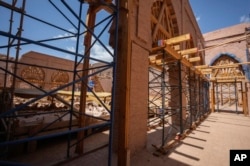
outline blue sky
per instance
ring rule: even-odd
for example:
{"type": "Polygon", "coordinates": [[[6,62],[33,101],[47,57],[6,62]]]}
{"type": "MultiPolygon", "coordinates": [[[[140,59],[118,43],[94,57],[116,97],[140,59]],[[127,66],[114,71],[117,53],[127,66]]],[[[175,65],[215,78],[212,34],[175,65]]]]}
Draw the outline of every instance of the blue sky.
{"type": "MultiPolygon", "coordinates": [[[[53,24],[65,30],[63,30],[46,25],[25,16],[22,37],[31,39],[35,41],[47,39],[51,39],[61,37],[66,37],[76,33],[77,20],[67,8],[58,0],[51,0],[55,5],[61,9],[64,14],[71,20],[72,24],[61,15],[48,0],[27,0],[26,5],[26,13],[53,24]]],[[[189,0],[198,23],[202,32],[205,33],[244,22],[250,22],[250,0],[189,0]]],[[[33,44],[21,46],[20,54],[21,55],[31,50],[57,56],[60,57],[73,60],[74,56],[73,55],[33,44]]],[[[74,37],[58,40],[55,42],[51,41],[46,43],[71,52],[76,52],[76,38],[74,37]]],[[[98,43],[96,43],[92,50],[91,55],[94,58],[110,61],[112,58],[108,52],[98,43]]],[[[8,32],[10,15],[10,11],[0,6],[0,31],[8,32]]],[[[79,7],[79,0],[65,0],[74,10],[77,14],[79,7]]],[[[100,37],[111,52],[112,48],[108,44],[109,34],[106,28],[106,32],[100,37]]],[[[13,30],[12,34],[15,34],[18,27],[18,21],[20,18],[16,12],[14,15],[13,30]]],[[[84,49],[83,42],[83,37],[81,35],[78,53],[83,53],[84,49]]],[[[97,15],[97,22],[109,15],[103,11],[97,15]]],[[[107,21],[97,27],[95,34],[99,36],[99,32],[107,23],[107,21]]],[[[7,37],[0,36],[1,37],[0,46],[5,45],[8,41],[7,37]]],[[[87,10],[83,10],[82,18],[85,22],[87,10]]],[[[11,55],[14,56],[16,51],[14,47],[11,50],[11,55]]],[[[0,53],[6,54],[6,49],[0,48],[0,53]]],[[[3,0],[6,2],[11,2],[11,0],[3,0]]],[[[84,5],[84,8],[87,9],[88,5],[84,5]]],[[[80,32],[84,31],[83,25],[80,32]]],[[[20,7],[20,4],[16,5],[20,7]]]]}
{"type": "Polygon", "coordinates": [[[192,8],[197,21],[202,33],[206,33],[212,31],[230,26],[245,22],[250,22],[250,0],[189,0],[190,4],[192,8]]]}
{"type": "MultiPolygon", "coordinates": [[[[43,46],[35,44],[22,45],[20,52],[21,55],[32,50],[35,51],[48,54],[67,59],[74,60],[75,56],[70,53],[76,53],[76,49],[78,46],[78,53],[82,55],[85,49],[83,45],[83,35],[80,36],[79,43],[78,45],[74,36],[77,32],[78,20],[66,6],[61,1],[57,0],[51,0],[52,4],[47,0],[27,0],[25,10],[27,14],[39,19],[49,24],[46,24],[32,18],[25,16],[23,26],[22,37],[35,41],[50,39],[61,38],[65,37],[64,39],[60,39],[53,41],[46,42],[44,43],[61,49],[66,50],[66,52],[62,51],[57,51],[54,49],[47,48],[43,46]],[[62,13],[56,9],[56,7],[60,9],[62,13]],[[47,25],[52,23],[54,26],[47,25]],[[67,54],[67,51],[72,52],[67,54]]],[[[108,52],[98,41],[96,43],[91,51],[91,57],[109,62],[112,58],[108,52]]],[[[0,5],[0,31],[8,32],[10,25],[9,21],[10,19],[10,11],[0,5]]],[[[66,4],[78,15],[79,11],[79,0],[65,0],[66,4]]],[[[13,27],[12,34],[16,33],[19,26],[20,14],[14,12],[13,27]]],[[[100,39],[104,42],[108,50],[112,52],[112,48],[108,44],[108,32],[109,28],[107,28],[104,33],[100,35],[100,39]]],[[[98,36],[105,26],[109,25],[108,22],[112,19],[108,19],[100,24],[95,29],[95,35],[98,36]]],[[[99,21],[109,16],[108,12],[102,11],[97,14],[96,24],[100,22],[99,21]]],[[[88,4],[84,3],[83,7],[82,16],[82,21],[86,23],[86,16],[87,12],[88,4]]],[[[1,39],[0,42],[0,46],[6,45],[8,42],[8,38],[0,35],[1,39]]],[[[15,56],[15,47],[11,47],[11,56],[15,56]]],[[[6,48],[0,48],[0,53],[6,54],[6,48]]],[[[81,25],[80,33],[86,31],[85,27],[81,25]]],[[[18,2],[17,7],[21,7],[20,1],[16,1],[18,2]]],[[[6,0],[4,1],[10,3],[10,0],[6,0]]],[[[94,41],[94,37],[92,41],[94,41]]]]}

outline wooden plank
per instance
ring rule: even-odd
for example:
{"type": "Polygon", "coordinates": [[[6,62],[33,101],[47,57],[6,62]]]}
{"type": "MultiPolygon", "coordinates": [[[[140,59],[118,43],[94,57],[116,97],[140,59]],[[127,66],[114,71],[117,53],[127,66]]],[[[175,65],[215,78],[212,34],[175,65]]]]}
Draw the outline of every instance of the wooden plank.
{"type": "Polygon", "coordinates": [[[179,51],[177,52],[182,55],[193,54],[198,52],[198,49],[196,48],[189,48],[191,49],[187,49],[179,51]]]}
{"type": "MultiPolygon", "coordinates": [[[[79,128],[82,128],[88,125],[89,121],[85,118],[84,114],[85,114],[86,101],[87,95],[87,87],[85,83],[84,85],[84,82],[88,82],[88,76],[87,78],[88,73],[88,70],[85,69],[89,69],[89,58],[85,58],[83,63],[83,67],[82,78],[86,78],[82,81],[81,86],[80,104],[79,113],[80,113],[79,118],[79,128]]],[[[79,154],[83,154],[84,148],[84,139],[85,135],[84,131],[80,131],[79,133],[78,131],[77,138],[78,142],[75,149],[75,152],[79,154]]],[[[88,27],[94,27],[96,18],[95,7],[93,6],[91,6],[88,11],[88,18],[86,22],[88,27]]],[[[85,51],[89,49],[91,46],[91,41],[92,35],[89,30],[88,30],[84,39],[85,49],[85,51]]],[[[88,50],[86,54],[86,57],[90,57],[90,53],[88,50]]]]}
{"type": "Polygon", "coordinates": [[[198,66],[193,66],[198,69],[208,68],[210,66],[206,65],[200,65],[198,66]]]}
{"type": "Polygon", "coordinates": [[[243,100],[243,111],[245,116],[249,115],[248,114],[247,100],[247,95],[245,91],[242,92],[243,100]]]}
{"type": "Polygon", "coordinates": [[[178,45],[174,45],[172,46],[174,50],[179,51],[180,49],[180,44],[176,44],[178,45]]]}
{"type": "Polygon", "coordinates": [[[154,52],[162,50],[165,46],[159,46],[152,48],[151,52],[154,52]]]}
{"type": "Polygon", "coordinates": [[[225,65],[220,65],[214,66],[210,66],[210,68],[234,68],[240,66],[237,64],[229,64],[225,65]]]}
{"type": "MultiPolygon", "coordinates": [[[[161,8],[159,12],[159,13],[155,27],[153,31],[152,37],[154,38],[152,39],[155,39],[158,33],[159,29],[162,31],[166,31],[165,28],[160,27],[162,18],[163,17],[165,13],[166,3],[164,0],[161,6],[161,8]]],[[[141,1],[139,1],[140,4],[140,2],[144,4],[146,3],[142,1],[141,1]]],[[[151,15],[151,17],[155,17],[153,16],[151,15]]]]}
{"type": "Polygon", "coordinates": [[[208,68],[206,69],[202,69],[199,71],[204,72],[212,72],[212,69],[208,68]]]}
{"type": "Polygon", "coordinates": [[[156,65],[162,65],[163,63],[163,59],[158,59],[155,61],[156,65]]]}
{"type": "Polygon", "coordinates": [[[191,39],[191,35],[189,34],[185,34],[180,36],[175,37],[165,40],[165,42],[167,45],[176,44],[181,42],[190,40],[191,39]]]}
{"type": "Polygon", "coordinates": [[[168,45],[164,48],[164,50],[176,59],[181,59],[181,55],[179,54],[172,48],[168,45]]]}
{"type": "Polygon", "coordinates": [[[211,74],[212,73],[212,69],[202,69],[204,70],[200,70],[202,74],[211,74]]]}
{"type": "Polygon", "coordinates": [[[149,67],[151,67],[161,72],[162,72],[163,69],[162,66],[161,66],[154,64],[149,64],[149,67]]]}
{"type": "Polygon", "coordinates": [[[129,163],[129,158],[128,154],[129,146],[128,142],[129,136],[129,127],[130,103],[129,105],[131,88],[130,84],[131,72],[131,46],[132,48],[131,41],[131,36],[130,32],[129,19],[130,18],[129,14],[128,9],[132,8],[132,3],[128,3],[127,0],[119,0],[120,6],[119,18],[123,22],[119,21],[119,28],[120,26],[118,37],[118,48],[120,56],[117,57],[117,70],[118,76],[116,77],[115,84],[119,86],[116,87],[116,92],[113,96],[118,100],[115,100],[115,108],[114,108],[117,113],[115,119],[120,119],[115,121],[115,131],[117,131],[114,136],[117,140],[113,147],[117,148],[117,164],[114,165],[127,166],[129,163]]]}
{"type": "Polygon", "coordinates": [[[210,102],[211,105],[210,105],[212,113],[213,112],[215,111],[215,95],[214,88],[214,84],[212,81],[212,86],[210,87],[212,87],[210,91],[211,100],[211,104],[210,102]]]}
{"type": "Polygon", "coordinates": [[[182,58],[181,61],[181,63],[188,67],[191,67],[193,65],[186,59],[182,58]]]}
{"type": "Polygon", "coordinates": [[[156,56],[149,56],[149,61],[154,63],[156,60],[156,56]]]}
{"type": "Polygon", "coordinates": [[[191,62],[196,62],[201,60],[201,58],[199,57],[191,57],[193,58],[189,58],[188,61],[191,62]]]}
{"type": "MultiPolygon", "coordinates": [[[[217,83],[232,83],[236,81],[233,79],[229,79],[227,80],[216,80],[217,83]]],[[[243,81],[241,78],[240,80],[236,80],[239,81],[243,81]]],[[[214,82],[216,81],[214,80],[209,80],[214,82]]]]}
{"type": "MultiPolygon", "coordinates": [[[[234,78],[230,79],[224,79],[218,80],[214,78],[210,78],[211,83],[212,82],[223,83],[231,83],[235,82],[235,79],[234,78]]],[[[242,79],[237,79],[236,82],[242,81],[246,80],[244,79],[240,78],[242,79]]]]}
{"type": "Polygon", "coordinates": [[[211,77],[212,81],[213,79],[216,80],[214,79],[221,80],[233,80],[237,79],[235,80],[241,79],[245,79],[245,76],[226,76],[224,77],[211,77]]]}

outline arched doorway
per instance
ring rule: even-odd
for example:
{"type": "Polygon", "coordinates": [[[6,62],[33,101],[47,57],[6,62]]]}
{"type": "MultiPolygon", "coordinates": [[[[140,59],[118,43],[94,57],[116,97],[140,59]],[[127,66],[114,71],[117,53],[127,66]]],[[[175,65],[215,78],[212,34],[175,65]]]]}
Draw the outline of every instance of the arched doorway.
{"type": "Polygon", "coordinates": [[[211,80],[213,80],[213,85],[215,110],[219,112],[220,111],[231,112],[242,113],[243,111],[243,82],[241,82],[245,79],[244,72],[241,65],[239,65],[239,62],[235,59],[226,54],[223,54],[212,63],[212,67],[211,80]]]}

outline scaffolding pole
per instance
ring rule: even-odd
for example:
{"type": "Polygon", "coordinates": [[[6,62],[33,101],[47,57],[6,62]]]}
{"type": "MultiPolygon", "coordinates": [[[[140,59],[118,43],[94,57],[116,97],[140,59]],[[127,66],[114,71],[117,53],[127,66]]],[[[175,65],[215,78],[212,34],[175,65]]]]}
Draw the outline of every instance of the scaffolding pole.
{"type": "MultiPolygon", "coordinates": [[[[75,107],[76,89],[76,85],[81,84],[82,96],[80,100],[81,110],[85,110],[86,102],[84,96],[90,88],[87,80],[106,70],[112,69],[112,79],[116,73],[117,43],[118,27],[119,1],[112,2],[100,1],[88,4],[88,1],[73,1],[78,5],[73,8],[72,4],[64,0],[55,2],[55,1],[48,0],[46,5],[50,6],[54,13],[59,15],[65,20],[65,25],[68,23],[76,32],[68,31],[68,27],[59,25],[60,22],[52,22],[38,16],[33,15],[29,9],[25,9],[26,2],[35,3],[31,1],[22,0],[13,0],[11,3],[0,1],[0,10],[4,9],[10,13],[10,21],[8,30],[0,28],[0,37],[7,39],[5,43],[1,42],[0,46],[1,52],[6,51],[5,60],[0,61],[6,64],[4,67],[0,66],[0,70],[4,72],[4,83],[0,90],[5,91],[8,89],[8,75],[13,78],[11,83],[12,91],[11,107],[5,110],[0,110],[1,126],[8,126],[7,130],[1,127],[1,140],[0,145],[1,149],[20,144],[62,136],[68,136],[66,155],[69,159],[72,155],[70,149],[77,146],[82,150],[83,147],[79,143],[83,142],[89,135],[85,135],[72,143],[72,135],[78,133],[83,133],[87,131],[96,131],[104,129],[109,131],[108,148],[108,165],[111,165],[112,155],[112,148],[114,112],[114,96],[115,82],[112,80],[110,109],[104,102],[93,90],[87,93],[91,93],[95,98],[104,108],[108,113],[108,118],[97,117],[88,115],[83,111],[79,111],[75,107]],[[74,57],[72,61],[73,65],[73,70],[67,70],[63,68],[50,67],[42,64],[27,64],[19,62],[21,53],[21,47],[27,47],[32,45],[41,47],[45,50],[47,49],[69,55],[74,57]],[[26,66],[46,70],[66,72],[73,76],[71,80],[53,89],[44,89],[31,80],[28,80],[20,75],[20,66],[26,66]],[[62,113],[58,118],[35,131],[29,136],[25,135],[21,138],[15,135],[14,125],[11,121],[15,122],[16,118],[27,116],[36,116],[49,114],[53,115],[55,113],[62,113]],[[49,101],[49,98],[65,104],[67,108],[62,110],[43,113],[28,112],[29,107],[41,100],[49,101]],[[27,27],[25,19],[46,27],[48,31],[52,30],[68,33],[64,36],[54,37],[43,39],[37,39],[36,33],[40,33],[38,28],[31,36],[26,30],[27,27]],[[15,105],[14,100],[17,93],[16,89],[20,83],[25,83],[35,90],[35,96],[19,105],[15,105]],[[99,14],[100,9],[104,9],[108,15],[103,17],[97,22],[93,19],[91,24],[84,24],[84,12],[88,7],[95,18],[95,14],[99,14]],[[101,58],[96,58],[89,55],[97,43],[107,52],[112,59],[108,61],[101,58]],[[46,134],[48,130],[59,122],[66,116],[69,116],[67,128],[66,126],[63,131],[56,131],[52,134],[46,134]],[[75,44],[75,51],[70,51],[54,43],[62,42],[73,37],[76,37],[75,44]],[[100,122],[98,124],[86,124],[78,126],[73,121],[73,117],[86,119],[90,118],[100,122]],[[115,43],[112,52],[107,46],[107,42],[101,36],[108,31],[111,26],[113,31],[109,38],[115,43]],[[57,93],[66,88],[70,90],[71,98],[70,102],[67,102],[57,93]],[[85,52],[81,54],[81,40],[83,35],[88,36],[85,43],[85,52]],[[102,64],[101,66],[93,67],[88,66],[91,60],[102,64]],[[14,26],[13,21],[19,22],[18,33],[13,32],[14,26]],[[2,129],[8,138],[2,142],[2,129]],[[10,56],[14,52],[15,60],[11,60],[10,56]],[[14,67],[12,72],[9,68],[11,63],[14,67]],[[95,11],[91,10],[94,5],[95,11]],[[79,70],[80,66],[84,66],[83,68],[79,70]],[[17,15],[14,18],[13,14],[17,15]]],[[[8,158],[10,155],[8,151],[0,156],[0,160],[8,158]]],[[[8,23],[1,21],[1,25],[8,25],[8,23]]],[[[91,135],[97,132],[92,132],[91,135]]]]}

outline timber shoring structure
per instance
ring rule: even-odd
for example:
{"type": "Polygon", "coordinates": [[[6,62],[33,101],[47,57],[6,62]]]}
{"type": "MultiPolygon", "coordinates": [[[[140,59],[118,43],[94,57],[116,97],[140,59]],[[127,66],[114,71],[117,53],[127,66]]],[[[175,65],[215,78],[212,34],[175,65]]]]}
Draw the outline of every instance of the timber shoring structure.
{"type": "Polygon", "coordinates": [[[183,138],[188,131],[194,128],[204,119],[210,111],[209,104],[209,80],[189,62],[174,50],[168,46],[165,47],[153,49],[152,54],[149,58],[149,94],[148,117],[148,129],[150,130],[160,126],[162,129],[161,141],[157,145],[153,145],[156,149],[162,153],[165,153],[171,145],[173,141],[183,138]],[[160,59],[155,60],[154,56],[160,59]]]}
{"type": "MultiPolygon", "coordinates": [[[[111,68],[113,69],[113,79],[116,79],[117,38],[118,30],[118,21],[115,21],[120,13],[124,24],[120,23],[120,31],[124,36],[119,35],[120,47],[123,47],[125,51],[120,54],[119,58],[124,58],[126,62],[122,60],[120,66],[122,73],[120,77],[122,84],[126,88],[122,88],[122,92],[127,90],[127,84],[130,78],[123,75],[130,76],[129,70],[131,61],[128,41],[129,35],[125,36],[128,33],[127,15],[126,2],[120,0],[121,6],[119,9],[118,1],[113,5],[110,0],[87,0],[77,1],[79,4],[79,11],[75,12],[68,0],[61,0],[59,5],[50,0],[48,1],[55,9],[74,28],[74,32],[54,22],[53,23],[34,16],[24,9],[26,0],[13,1],[9,3],[0,0],[0,5],[1,9],[10,11],[10,22],[4,25],[9,25],[9,29],[0,29],[0,36],[5,39],[6,43],[0,46],[1,49],[6,51],[6,59],[0,61],[7,65],[0,68],[4,73],[5,79],[1,94],[2,107],[0,116],[1,120],[1,159],[8,156],[8,147],[14,144],[36,141],[64,135],[68,136],[66,155],[68,159],[72,154],[71,147],[76,147],[75,150],[78,154],[84,154],[84,139],[87,137],[86,132],[90,130],[109,129],[109,137],[108,148],[109,156],[108,165],[111,165],[112,155],[113,120],[114,106],[115,101],[113,95],[111,98],[111,108],[108,108],[88,84],[89,77],[94,77],[100,73],[111,68]],[[23,139],[14,140],[11,132],[16,119],[21,111],[37,101],[48,97],[54,98],[67,105],[67,109],[60,110],[64,114],[51,123],[46,126],[42,130],[46,129],[65,116],[69,114],[70,118],[66,131],[52,134],[41,135],[41,129],[30,134],[32,135],[23,139]],[[19,61],[21,47],[29,46],[33,45],[74,56],[74,65],[73,70],[69,70],[53,67],[29,64],[21,64],[19,61]],[[21,77],[17,73],[19,65],[26,65],[32,67],[71,73],[73,75],[72,80],[66,84],[62,84],[54,89],[48,91],[37,85],[40,81],[28,80],[21,77]],[[25,37],[22,32],[25,32],[25,18],[27,18],[66,33],[62,36],[43,39],[37,39],[30,36],[25,37]],[[87,89],[91,92],[110,114],[110,119],[100,118],[87,115],[84,111],[86,106],[87,89]],[[15,88],[17,82],[23,82],[37,90],[36,97],[14,108],[13,104],[14,96],[17,92],[15,88]],[[97,42],[109,53],[112,58],[111,62],[96,58],[90,57],[90,52],[97,42]],[[75,38],[76,50],[72,52],[52,44],[52,42],[71,38],[75,38]],[[114,51],[113,52],[108,49],[101,36],[110,26],[111,40],[114,51]],[[68,103],[59,96],[57,96],[58,92],[68,87],[71,91],[70,95],[72,100],[68,103]],[[74,100],[77,95],[75,91],[78,84],[81,85],[80,107],[79,111],[75,109],[74,100]],[[110,15],[104,18],[95,25],[96,15],[102,9],[106,10],[110,15]],[[86,23],[83,22],[82,12],[86,11],[82,8],[82,4],[88,4],[88,11],[86,17],[86,23]],[[103,63],[105,65],[94,68],[90,68],[89,63],[90,60],[103,63]],[[87,125],[89,116],[94,119],[100,120],[101,124],[87,125]],[[85,34],[84,43],[84,54],[80,53],[79,45],[81,45],[80,37],[85,34]],[[76,20],[75,24],[61,9],[62,5],[76,20]],[[18,32],[13,31],[13,22],[16,18],[21,23],[17,26],[18,32]],[[75,130],[73,117],[77,117],[80,122],[75,130]],[[73,133],[78,133],[77,137],[77,141],[72,143],[72,137],[73,133]],[[108,22],[101,30],[96,27],[107,21],[108,22]],[[7,83],[10,77],[13,81],[10,88],[7,83]],[[10,64],[14,64],[13,71],[9,69],[10,64]],[[19,18],[12,16],[13,13],[20,16],[19,18]],[[9,56],[15,54],[14,60],[9,56]],[[99,33],[96,36],[96,28],[99,33]]],[[[148,117],[152,117],[155,119],[149,119],[148,128],[152,128],[152,124],[156,124],[162,127],[162,138],[158,148],[166,147],[173,137],[178,139],[187,132],[186,131],[196,126],[209,111],[209,81],[203,71],[197,69],[198,67],[192,64],[201,62],[202,58],[199,54],[197,48],[192,48],[193,42],[188,42],[185,44],[188,49],[180,50],[182,44],[174,45],[183,40],[191,40],[191,34],[185,34],[176,38],[170,38],[179,34],[176,24],[176,18],[172,17],[168,29],[172,34],[167,36],[168,32],[159,24],[157,24],[158,21],[155,16],[151,18],[153,23],[156,24],[153,34],[154,42],[159,39],[157,31],[159,28],[162,31],[161,38],[169,38],[165,41],[167,46],[154,48],[149,58],[149,74],[153,76],[149,79],[149,96],[148,117]]],[[[129,94],[122,93],[118,103],[122,105],[122,111],[120,117],[126,117],[117,120],[120,124],[121,128],[119,144],[118,160],[120,160],[120,164],[126,165],[129,157],[128,138],[129,140],[128,123],[128,115],[127,108],[129,103],[125,103],[129,94]]],[[[155,5],[155,9],[152,14],[158,15],[160,6],[169,6],[172,13],[172,7],[169,1],[158,1],[155,5]]],[[[115,83],[112,90],[112,95],[115,94],[115,83]]],[[[55,111],[45,113],[50,114],[57,113],[55,111]]],[[[27,115],[31,116],[36,115],[32,113],[27,115]]]]}
{"type": "MultiPolygon", "coordinates": [[[[107,144],[108,148],[108,161],[107,165],[111,165],[112,155],[112,149],[113,109],[114,98],[111,95],[110,108],[104,102],[88,85],[88,81],[100,73],[111,68],[113,71],[113,77],[115,79],[117,46],[117,20],[119,12],[118,7],[118,1],[112,3],[112,1],[75,1],[77,7],[73,8],[71,2],[64,0],[55,2],[51,0],[44,2],[51,8],[53,13],[60,15],[65,24],[61,24],[60,21],[49,21],[31,14],[25,7],[27,0],[11,1],[13,2],[0,1],[0,6],[1,10],[9,11],[5,17],[10,17],[9,22],[2,20],[1,25],[7,25],[6,29],[0,29],[0,36],[5,42],[0,45],[1,52],[5,51],[6,58],[0,61],[7,65],[1,66],[0,70],[4,73],[4,83],[1,88],[1,109],[0,114],[1,122],[1,138],[0,145],[1,153],[0,160],[8,160],[10,147],[14,145],[48,139],[53,137],[68,136],[66,153],[67,159],[74,155],[74,151],[79,154],[89,153],[84,151],[84,139],[89,136],[88,131],[93,131],[92,134],[96,131],[104,129],[109,131],[109,136],[107,144]],[[50,123],[33,131],[31,135],[16,139],[14,133],[16,118],[24,116],[29,116],[40,115],[35,112],[29,112],[29,114],[22,114],[22,111],[26,109],[31,105],[42,99],[51,98],[56,98],[68,106],[59,112],[63,114],[50,123]],[[72,55],[74,64],[74,68],[70,71],[55,67],[53,68],[35,64],[19,64],[21,46],[22,48],[27,46],[35,47],[36,45],[45,50],[47,49],[58,52],[63,55],[72,55]],[[45,90],[33,80],[28,80],[21,77],[17,72],[20,65],[27,65],[31,67],[58,71],[69,72],[72,76],[72,80],[53,89],[45,90]],[[98,118],[94,116],[87,115],[85,112],[87,91],[93,95],[105,109],[109,114],[108,118],[98,118]],[[36,90],[34,96],[29,100],[16,106],[13,103],[17,86],[15,82],[23,82],[36,90]],[[34,34],[43,33],[38,29],[34,30],[33,36],[27,34],[25,30],[30,25],[26,25],[28,19],[34,23],[49,27],[47,31],[52,30],[66,34],[55,37],[56,34],[52,37],[44,39],[37,39],[34,34]],[[96,43],[97,43],[111,56],[111,61],[106,61],[101,58],[96,58],[89,55],[96,43]],[[43,132],[60,121],[66,116],[68,116],[68,123],[64,129],[53,132],[43,132]],[[53,42],[66,42],[73,37],[76,50],[70,52],[65,48],[53,44],[53,42]],[[57,92],[66,88],[71,90],[71,98],[70,102],[66,102],[61,98],[57,96],[57,92]],[[101,36],[108,32],[112,24],[112,37],[111,39],[114,43],[112,52],[107,46],[107,41],[101,36]],[[75,109],[75,104],[76,92],[78,85],[81,85],[80,109],[75,109]],[[100,62],[104,65],[95,68],[88,67],[90,61],[100,62]],[[96,21],[96,15],[103,10],[107,12],[100,20],[96,21]],[[95,119],[100,122],[92,124],[85,121],[89,119],[95,119]],[[77,140],[72,141],[73,134],[77,134],[77,140]],[[77,118],[79,123],[74,124],[73,117],[77,118]],[[11,77],[12,84],[7,83],[11,77]],[[71,29],[65,25],[70,24],[71,29]],[[10,70],[10,65],[15,67],[10,70]],[[84,35],[84,43],[81,42],[84,35]],[[15,57],[11,61],[11,55],[15,57]],[[87,19],[86,24],[83,19],[87,19]],[[25,35],[21,35],[24,31],[25,35]],[[14,28],[17,28],[17,33],[14,28]]],[[[48,111],[43,114],[49,114],[53,115],[56,111],[48,111]]],[[[111,91],[114,92],[114,84],[111,91]]],[[[50,15],[52,19],[54,15],[50,15]]]]}

